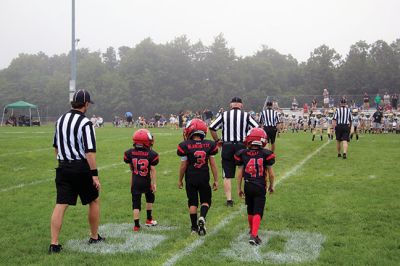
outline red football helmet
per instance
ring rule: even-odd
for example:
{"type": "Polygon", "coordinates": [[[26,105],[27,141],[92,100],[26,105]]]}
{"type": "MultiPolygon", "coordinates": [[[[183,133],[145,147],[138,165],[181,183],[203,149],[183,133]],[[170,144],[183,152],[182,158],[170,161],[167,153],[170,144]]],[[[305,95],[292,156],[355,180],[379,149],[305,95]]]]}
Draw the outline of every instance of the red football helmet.
{"type": "Polygon", "coordinates": [[[208,129],[207,124],[203,121],[200,119],[191,119],[193,120],[189,121],[183,131],[183,136],[185,140],[187,140],[191,138],[194,134],[198,134],[204,137],[206,136],[208,129]]]}
{"type": "Polygon", "coordinates": [[[251,145],[255,145],[265,147],[267,143],[267,135],[265,131],[261,128],[252,128],[248,133],[244,141],[247,146],[251,145]]]}
{"type": "Polygon", "coordinates": [[[138,129],[133,135],[132,139],[134,143],[135,146],[142,146],[148,148],[150,148],[154,143],[154,139],[149,130],[145,129],[138,129]]]}

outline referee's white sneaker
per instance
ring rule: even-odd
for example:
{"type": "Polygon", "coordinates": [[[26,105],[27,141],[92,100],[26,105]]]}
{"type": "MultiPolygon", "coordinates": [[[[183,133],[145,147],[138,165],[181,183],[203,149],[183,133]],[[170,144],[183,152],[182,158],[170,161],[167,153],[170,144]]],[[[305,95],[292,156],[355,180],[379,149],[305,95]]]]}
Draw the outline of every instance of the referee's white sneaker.
{"type": "Polygon", "coordinates": [[[202,236],[206,235],[206,229],[205,225],[206,223],[205,218],[201,216],[202,217],[199,217],[198,224],[199,230],[198,228],[198,233],[201,237],[202,236]]]}

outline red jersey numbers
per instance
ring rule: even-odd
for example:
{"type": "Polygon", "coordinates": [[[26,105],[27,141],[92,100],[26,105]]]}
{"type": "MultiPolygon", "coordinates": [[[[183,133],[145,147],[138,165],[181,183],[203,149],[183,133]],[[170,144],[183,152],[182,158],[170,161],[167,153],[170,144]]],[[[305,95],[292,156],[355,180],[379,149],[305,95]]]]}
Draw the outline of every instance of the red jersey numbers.
{"type": "Polygon", "coordinates": [[[259,159],[251,158],[247,164],[246,165],[245,172],[251,176],[253,178],[259,177],[263,177],[264,175],[263,158],[257,158],[259,159]],[[257,173],[257,169],[258,171],[258,176],[257,173]]]}
{"type": "Polygon", "coordinates": [[[133,158],[132,161],[132,170],[135,175],[139,175],[145,177],[148,175],[149,168],[148,170],[149,161],[146,159],[141,159],[133,158]]]}
{"type": "Polygon", "coordinates": [[[201,168],[205,163],[206,165],[206,155],[207,155],[205,151],[199,150],[194,152],[194,156],[196,157],[196,163],[194,163],[194,167],[197,168],[201,168]]]}

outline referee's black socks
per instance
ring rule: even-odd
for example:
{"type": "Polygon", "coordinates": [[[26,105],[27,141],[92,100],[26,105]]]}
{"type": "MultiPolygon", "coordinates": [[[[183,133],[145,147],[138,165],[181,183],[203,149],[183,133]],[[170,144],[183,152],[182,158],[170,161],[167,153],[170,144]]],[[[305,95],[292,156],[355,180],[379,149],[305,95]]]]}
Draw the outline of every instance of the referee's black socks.
{"type": "Polygon", "coordinates": [[[191,224],[192,224],[192,228],[196,228],[198,227],[197,224],[197,213],[193,214],[190,214],[191,224]]]}
{"type": "Polygon", "coordinates": [[[207,213],[209,209],[209,207],[205,205],[201,205],[200,212],[200,216],[206,218],[207,213]]]}

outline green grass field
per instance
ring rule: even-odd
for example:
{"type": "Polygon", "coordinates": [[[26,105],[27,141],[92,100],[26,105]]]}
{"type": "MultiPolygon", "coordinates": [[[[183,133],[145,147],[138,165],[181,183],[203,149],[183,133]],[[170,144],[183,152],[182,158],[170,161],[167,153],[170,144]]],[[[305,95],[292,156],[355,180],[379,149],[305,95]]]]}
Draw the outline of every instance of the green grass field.
{"type": "MultiPolygon", "coordinates": [[[[50,238],[50,218],[55,201],[54,169],[57,165],[52,146],[53,126],[30,128],[0,128],[0,265],[26,264],[47,265],[97,264],[106,265],[246,265],[292,263],[303,265],[400,265],[400,135],[362,135],[358,142],[351,142],[347,161],[336,158],[335,144],[326,140],[312,142],[310,133],[284,134],[277,140],[277,158],[275,168],[277,184],[275,193],[267,198],[266,212],[260,228],[264,243],[256,249],[247,243],[247,218],[243,201],[239,200],[234,185],[235,205],[232,209],[224,206],[225,198],[220,177],[220,189],[213,194],[213,204],[207,218],[208,235],[204,237],[190,235],[190,226],[185,191],[177,189],[178,169],[180,160],[176,155],[176,146],[181,140],[181,131],[169,129],[152,129],[156,142],[154,148],[160,155],[160,163],[157,167],[158,188],[153,214],[160,226],[134,233],[131,229],[133,223],[131,205],[129,167],[122,162],[123,152],[131,146],[132,129],[105,127],[97,130],[97,160],[102,187],[101,198],[101,233],[108,241],[93,248],[85,244],[89,235],[86,207],[78,205],[67,210],[60,238],[65,250],[59,255],[47,255],[50,238]]],[[[141,223],[144,224],[145,212],[141,213],[141,223]]]]}

